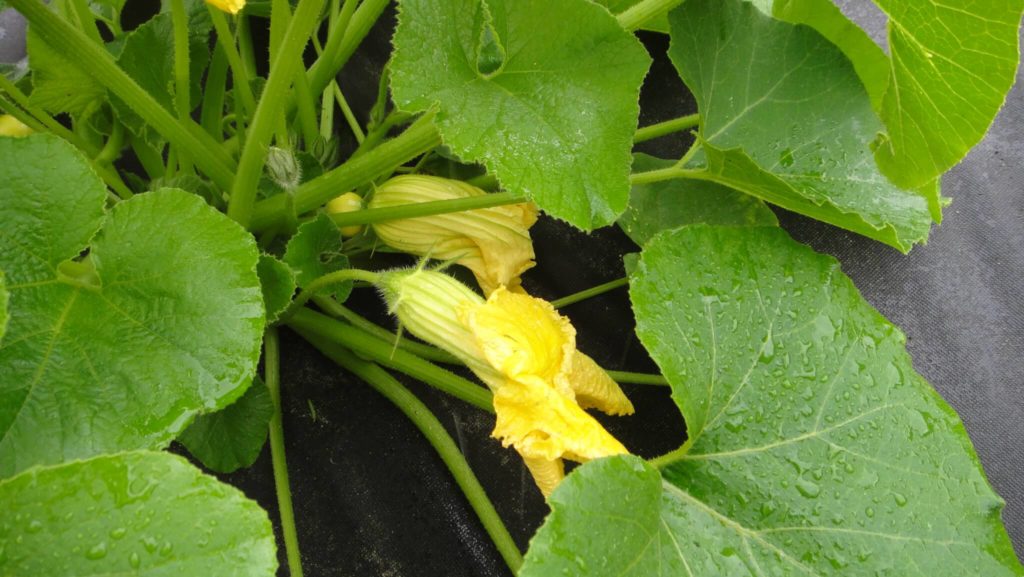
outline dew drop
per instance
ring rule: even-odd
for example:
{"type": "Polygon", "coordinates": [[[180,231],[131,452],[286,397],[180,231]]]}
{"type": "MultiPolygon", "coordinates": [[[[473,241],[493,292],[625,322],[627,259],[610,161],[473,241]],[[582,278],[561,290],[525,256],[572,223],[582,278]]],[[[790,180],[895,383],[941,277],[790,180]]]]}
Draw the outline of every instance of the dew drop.
{"type": "Polygon", "coordinates": [[[97,560],[105,558],[107,554],[107,543],[104,541],[90,548],[85,554],[86,558],[90,560],[97,560]]]}

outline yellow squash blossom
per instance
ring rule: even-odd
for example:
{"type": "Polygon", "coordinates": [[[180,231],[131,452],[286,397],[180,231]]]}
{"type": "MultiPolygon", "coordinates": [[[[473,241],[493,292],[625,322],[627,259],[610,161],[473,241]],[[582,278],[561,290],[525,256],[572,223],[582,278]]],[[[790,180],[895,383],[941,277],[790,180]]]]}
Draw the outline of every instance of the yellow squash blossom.
{"type": "MultiPolygon", "coordinates": [[[[358,211],[363,209],[363,198],[354,192],[348,192],[329,201],[325,207],[327,214],[338,214],[358,211]]],[[[349,238],[358,235],[363,229],[363,225],[351,225],[340,228],[340,231],[343,237],[349,238]]]]}
{"type": "MultiPolygon", "coordinates": [[[[531,204],[525,203],[375,223],[372,228],[386,245],[409,253],[441,260],[451,260],[471,270],[484,293],[489,294],[501,285],[517,291],[520,283],[520,275],[536,263],[529,229],[537,220],[537,209],[531,204]]],[[[425,175],[402,175],[388,180],[374,191],[367,208],[383,208],[423,202],[457,199],[485,195],[483,190],[460,181],[425,175]]]]}
{"type": "Polygon", "coordinates": [[[563,457],[578,462],[628,452],[625,448],[583,409],[592,407],[614,415],[632,414],[633,406],[613,380],[595,362],[575,348],[575,328],[546,301],[499,287],[486,300],[446,274],[423,270],[408,270],[386,273],[381,284],[386,301],[408,332],[457,356],[493,391],[496,425],[492,435],[519,452],[546,497],[564,477],[563,457]]]}
{"type": "Polygon", "coordinates": [[[206,0],[207,4],[211,5],[220,10],[234,15],[241,11],[245,5],[245,0],[206,0]]]}
{"type": "Polygon", "coordinates": [[[33,133],[32,129],[13,116],[4,114],[0,116],[0,136],[5,136],[18,138],[27,136],[33,133]]]}

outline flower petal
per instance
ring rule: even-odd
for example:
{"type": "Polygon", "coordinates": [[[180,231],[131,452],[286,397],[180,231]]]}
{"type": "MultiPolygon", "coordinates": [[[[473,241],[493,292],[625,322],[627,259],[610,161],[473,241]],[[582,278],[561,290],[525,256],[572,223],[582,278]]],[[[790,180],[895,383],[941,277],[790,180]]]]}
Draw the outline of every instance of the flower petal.
{"type": "Polygon", "coordinates": [[[634,407],[617,383],[594,361],[588,356],[575,350],[569,381],[570,385],[575,393],[576,400],[582,408],[595,408],[609,415],[628,415],[634,413],[634,407]]]}
{"type": "Polygon", "coordinates": [[[591,416],[582,409],[572,398],[564,396],[537,377],[527,377],[517,381],[510,381],[498,388],[494,396],[494,406],[497,416],[495,428],[492,435],[502,441],[503,446],[513,446],[525,457],[553,460],[564,457],[580,462],[600,457],[627,453],[626,449],[591,416]]]}
{"type": "Polygon", "coordinates": [[[548,460],[523,456],[524,462],[533,477],[536,484],[544,496],[548,497],[565,476],[564,471],[564,465],[562,459],[548,460]]]}
{"type": "Polygon", "coordinates": [[[502,287],[493,292],[485,304],[466,307],[463,314],[464,321],[476,338],[484,357],[494,368],[514,381],[528,376],[538,378],[559,390],[570,401],[574,396],[567,380],[575,349],[575,330],[567,319],[558,314],[548,302],[520,293],[513,293],[502,287]]]}

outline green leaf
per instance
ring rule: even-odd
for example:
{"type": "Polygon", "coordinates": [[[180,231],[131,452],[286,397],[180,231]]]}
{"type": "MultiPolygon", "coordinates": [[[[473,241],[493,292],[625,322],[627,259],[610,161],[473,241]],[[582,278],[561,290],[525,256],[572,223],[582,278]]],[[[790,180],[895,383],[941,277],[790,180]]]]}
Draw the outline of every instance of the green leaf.
{"type": "Polygon", "coordinates": [[[552,4],[541,0],[458,0],[452,1],[402,0],[390,69],[394,99],[401,109],[414,112],[438,107],[436,121],[445,142],[460,158],[484,163],[507,190],[528,195],[545,211],[580,228],[590,229],[610,224],[626,208],[629,192],[628,180],[632,139],[637,126],[639,89],[651,60],[635,37],[622,29],[606,9],[584,0],[568,0],[552,4]]]}
{"type": "Polygon", "coordinates": [[[207,468],[218,473],[230,473],[238,469],[251,466],[257,459],[267,439],[269,422],[274,410],[269,391],[263,381],[256,376],[252,384],[240,398],[220,411],[200,416],[178,436],[178,441],[207,468]]]}
{"type": "Polygon", "coordinates": [[[258,265],[257,270],[261,285],[267,322],[271,323],[277,320],[279,314],[283,312],[290,302],[297,286],[295,274],[289,266],[271,255],[261,254],[258,265]]]}
{"type": "Polygon", "coordinates": [[[67,113],[79,120],[83,120],[97,110],[107,99],[107,90],[87,72],[68,62],[40,38],[30,27],[26,41],[30,67],[32,71],[32,92],[29,99],[32,104],[40,107],[52,114],[67,113]]]}
{"type": "Polygon", "coordinates": [[[193,195],[171,189],[146,193],[118,204],[104,220],[105,187],[79,152],[54,136],[36,135],[23,139],[0,139],[0,222],[0,266],[7,274],[11,316],[0,359],[0,477],[37,464],[46,464],[118,450],[163,447],[199,412],[221,409],[240,395],[252,378],[258,358],[264,315],[256,268],[258,253],[252,235],[193,195]]]}
{"type": "Polygon", "coordinates": [[[166,453],[128,452],[26,471],[13,478],[0,481],[0,502],[4,502],[4,521],[0,528],[0,540],[4,545],[0,561],[0,574],[73,577],[126,575],[149,577],[181,575],[273,577],[277,564],[273,531],[266,512],[238,490],[202,473],[180,457],[166,453]]]}
{"type": "MultiPolygon", "coordinates": [[[[164,11],[126,35],[123,50],[118,58],[118,65],[169,112],[176,116],[174,64],[174,32],[171,14],[164,11]]],[[[201,79],[210,57],[209,36],[212,25],[208,12],[199,1],[188,9],[189,45],[189,65],[191,81],[190,100],[193,110],[201,101],[201,79]]],[[[121,119],[132,132],[154,145],[163,142],[163,137],[156,131],[148,126],[142,118],[124,102],[115,96],[112,102],[121,119]]]]}
{"type": "MultiPolygon", "coordinates": [[[[349,261],[342,251],[342,239],[340,231],[331,219],[325,213],[319,213],[316,218],[301,225],[288,243],[282,260],[295,271],[295,278],[299,287],[304,288],[321,276],[349,267],[349,261]]],[[[340,302],[344,302],[353,287],[351,281],[336,285],[331,294],[340,302]]]]}
{"type": "Polygon", "coordinates": [[[619,457],[583,465],[551,497],[553,512],[532,543],[521,576],[560,575],[561,568],[601,567],[600,574],[725,576],[828,575],[1014,576],[1024,574],[999,519],[1002,502],[989,486],[958,416],[912,367],[903,335],[862,298],[836,261],[795,242],[777,227],[740,228],[697,225],[663,233],[648,244],[630,283],[639,336],[671,385],[674,399],[686,419],[689,439],[681,449],[646,464],[635,457],[619,457]]]}
{"type": "Polygon", "coordinates": [[[908,187],[922,186],[952,167],[984,136],[1014,83],[1019,59],[1018,29],[1024,4],[1023,0],[979,0],[972,2],[943,2],[936,0],[874,0],[888,16],[888,37],[891,56],[890,71],[881,104],[881,117],[888,131],[875,142],[875,156],[884,173],[898,184],[908,187]]]}
{"type": "MultiPolygon", "coordinates": [[[[732,225],[777,225],[777,220],[773,212],[760,200],[713,182],[677,179],[633,186],[628,208],[618,220],[618,225],[640,247],[660,231],[696,223],[732,225]]],[[[675,161],[661,159],[641,153],[635,153],[632,172],[652,171],[673,166],[675,161]]]]}
{"type": "Polygon", "coordinates": [[[773,20],[748,3],[737,0],[690,0],[669,14],[673,32],[669,55],[698,101],[701,118],[700,134],[706,159],[706,170],[696,176],[727,185],[788,209],[852,230],[906,251],[927,238],[931,222],[928,203],[920,194],[895,187],[876,167],[869,144],[883,128],[858,77],[844,54],[813,29],[773,20]]]}

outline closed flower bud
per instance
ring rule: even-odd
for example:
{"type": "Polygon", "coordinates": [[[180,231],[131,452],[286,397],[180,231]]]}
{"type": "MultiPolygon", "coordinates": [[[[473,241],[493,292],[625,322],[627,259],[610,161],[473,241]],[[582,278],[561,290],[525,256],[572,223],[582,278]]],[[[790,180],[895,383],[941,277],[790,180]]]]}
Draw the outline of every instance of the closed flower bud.
{"type": "Polygon", "coordinates": [[[496,424],[492,435],[519,452],[542,492],[547,496],[564,476],[563,457],[580,462],[628,451],[583,409],[591,407],[613,414],[631,414],[634,408],[615,382],[593,361],[575,348],[575,328],[546,301],[499,287],[486,300],[447,274],[417,269],[384,273],[379,283],[385,299],[405,330],[461,359],[493,392],[496,424]]]}
{"type": "MultiPolygon", "coordinates": [[[[518,204],[381,222],[373,225],[375,233],[387,246],[413,254],[443,260],[451,260],[471,270],[484,293],[489,294],[502,285],[516,291],[520,284],[520,275],[535,264],[529,229],[537,219],[537,210],[532,204],[518,204]]],[[[465,198],[484,195],[485,191],[460,181],[421,175],[404,175],[390,179],[375,190],[368,208],[384,208],[424,202],[465,198]]]]}
{"type": "Polygon", "coordinates": [[[287,191],[292,191],[298,187],[302,178],[302,168],[293,152],[287,149],[271,146],[268,151],[266,163],[266,171],[269,177],[283,189],[287,191]]]}
{"type": "Polygon", "coordinates": [[[14,137],[18,138],[27,136],[33,133],[32,129],[13,116],[4,114],[0,116],[0,136],[14,137]]]}
{"type": "MultiPolygon", "coordinates": [[[[348,192],[329,201],[325,207],[327,214],[338,214],[358,211],[363,209],[363,199],[357,194],[353,192],[348,192]]],[[[347,238],[355,236],[363,230],[363,225],[351,225],[340,228],[341,235],[347,238]]]]}
{"type": "Polygon", "coordinates": [[[207,4],[211,5],[220,10],[234,15],[241,11],[245,5],[245,0],[206,0],[207,4]]]}

